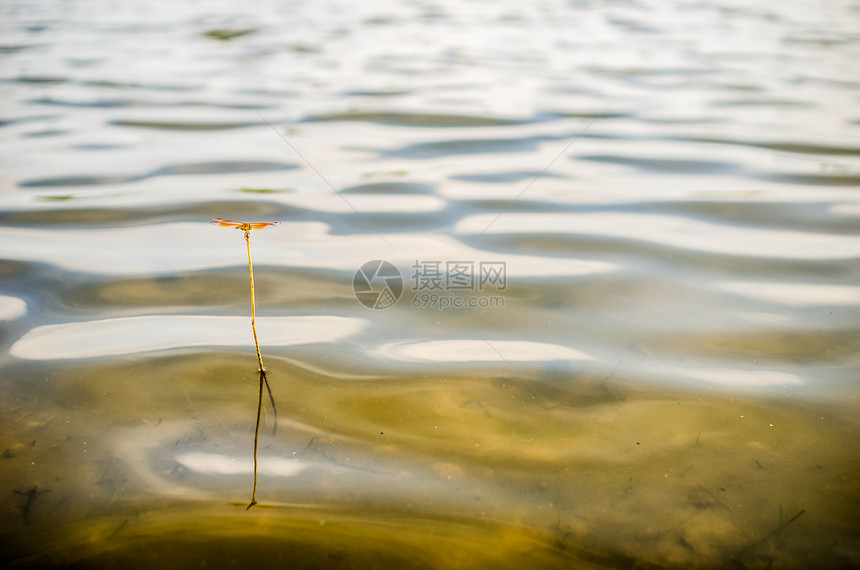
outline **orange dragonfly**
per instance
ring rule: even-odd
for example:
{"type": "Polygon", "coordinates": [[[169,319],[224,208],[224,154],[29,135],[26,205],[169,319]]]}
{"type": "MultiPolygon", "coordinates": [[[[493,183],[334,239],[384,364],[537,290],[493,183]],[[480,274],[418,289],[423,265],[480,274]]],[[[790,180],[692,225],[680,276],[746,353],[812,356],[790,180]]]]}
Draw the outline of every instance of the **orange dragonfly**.
{"type": "Polygon", "coordinates": [[[262,229],[280,224],[280,222],[243,222],[225,219],[223,218],[216,218],[211,221],[211,223],[224,227],[234,227],[243,231],[248,232],[253,229],[262,229]]]}

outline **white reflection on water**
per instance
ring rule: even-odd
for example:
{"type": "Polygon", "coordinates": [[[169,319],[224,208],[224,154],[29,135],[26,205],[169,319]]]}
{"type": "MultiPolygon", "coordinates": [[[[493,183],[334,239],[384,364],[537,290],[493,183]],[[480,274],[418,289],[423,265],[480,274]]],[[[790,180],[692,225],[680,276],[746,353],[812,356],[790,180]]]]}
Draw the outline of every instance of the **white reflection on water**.
{"type": "MultiPolygon", "coordinates": [[[[245,262],[242,234],[210,226],[205,218],[199,224],[179,223],[154,226],[125,226],[121,228],[93,229],[62,229],[53,231],[41,229],[3,228],[0,256],[12,260],[45,262],[66,270],[113,275],[167,273],[208,269],[233,263],[238,264],[245,262]]],[[[254,236],[252,245],[256,261],[265,261],[266,244],[276,240],[286,240],[286,234],[273,236],[274,232],[267,233],[260,232],[254,236]]],[[[300,258],[295,249],[283,248],[277,254],[280,261],[300,258]]],[[[293,230],[306,233],[321,230],[318,223],[309,228],[304,224],[291,224],[293,230]]]]}
{"type": "MultiPolygon", "coordinates": [[[[253,472],[253,461],[249,458],[243,459],[219,454],[200,452],[190,452],[177,455],[176,460],[185,467],[199,473],[214,475],[230,475],[249,474],[253,472]]],[[[309,466],[305,463],[294,459],[260,456],[258,472],[263,475],[289,477],[299,473],[309,466]]]]}
{"type": "Polygon", "coordinates": [[[350,214],[357,212],[364,214],[387,213],[422,213],[441,212],[447,205],[446,200],[433,196],[407,196],[387,194],[381,195],[360,195],[350,194],[348,201],[331,196],[326,200],[322,199],[317,195],[299,195],[291,196],[289,200],[290,204],[311,211],[330,213],[350,214]]]}
{"type": "Polygon", "coordinates": [[[470,362],[479,363],[512,361],[519,362],[541,362],[563,360],[592,360],[591,356],[577,350],[560,345],[522,341],[494,341],[490,344],[483,340],[453,339],[422,342],[400,343],[390,343],[372,351],[378,356],[385,359],[413,362],[456,363],[470,362]]]}
{"type": "MultiPolygon", "coordinates": [[[[206,217],[199,222],[163,224],[155,226],[125,226],[102,229],[56,230],[17,228],[0,228],[0,259],[45,263],[70,271],[115,276],[142,275],[151,276],[223,268],[246,263],[242,233],[211,226],[206,217]]],[[[386,244],[375,234],[351,234],[347,240],[329,233],[329,226],[321,223],[291,221],[272,231],[255,233],[252,239],[252,252],[255,266],[304,267],[320,268],[347,273],[346,285],[351,282],[352,272],[368,260],[368,253],[386,244]]],[[[507,277],[575,276],[605,273],[617,270],[618,266],[610,261],[503,254],[465,247],[461,241],[445,236],[418,234],[397,235],[396,248],[384,250],[385,258],[406,272],[416,259],[507,260],[507,277]]]]}
{"type": "Polygon", "coordinates": [[[26,315],[27,309],[27,305],[25,301],[19,298],[0,295],[0,320],[14,320],[26,315]]]}
{"type": "MultiPolygon", "coordinates": [[[[9,351],[12,356],[22,359],[45,360],[91,358],[191,347],[234,346],[247,345],[250,337],[249,319],[245,317],[225,317],[178,315],[150,315],[42,326],[30,331],[15,343],[9,351]]],[[[329,316],[302,316],[298,317],[271,317],[256,319],[262,346],[289,346],[324,342],[333,343],[348,337],[362,330],[367,323],[363,319],[329,316]]]]}
{"type": "Polygon", "coordinates": [[[690,380],[712,384],[734,389],[751,389],[784,386],[795,386],[803,384],[804,380],[796,374],[769,370],[755,370],[735,369],[717,366],[707,367],[698,362],[696,366],[676,366],[669,365],[665,366],[666,377],[673,377],[680,378],[684,384],[689,384],[690,380]]]}
{"type": "Polygon", "coordinates": [[[860,287],[855,286],[803,283],[759,282],[733,281],[715,284],[716,288],[749,298],[796,307],[827,306],[837,305],[841,306],[860,305],[860,287]]]}
{"type": "Polygon", "coordinates": [[[860,240],[857,236],[806,232],[716,224],[692,218],[664,215],[603,212],[598,214],[544,214],[540,217],[518,214],[507,214],[496,221],[493,215],[480,215],[467,218],[460,222],[454,230],[458,233],[523,233],[580,235],[590,237],[596,236],[659,244],[664,246],[719,254],[784,259],[840,260],[860,257],[860,240]]]}

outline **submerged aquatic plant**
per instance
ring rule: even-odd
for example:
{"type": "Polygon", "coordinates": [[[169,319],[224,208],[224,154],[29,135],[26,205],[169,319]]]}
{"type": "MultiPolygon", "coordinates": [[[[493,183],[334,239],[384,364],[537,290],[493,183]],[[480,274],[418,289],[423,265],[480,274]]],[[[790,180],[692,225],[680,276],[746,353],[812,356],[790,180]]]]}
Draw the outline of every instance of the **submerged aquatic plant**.
{"type": "Polygon", "coordinates": [[[253,459],[254,463],[252,496],[246,510],[257,504],[256,497],[258,464],[257,455],[263,396],[263,386],[267,389],[273,411],[274,420],[273,435],[277,431],[277,413],[272,392],[269,385],[260,350],[255,322],[256,306],[255,300],[254,277],[251,257],[250,242],[250,230],[255,229],[262,229],[280,224],[277,222],[258,222],[254,223],[240,222],[216,217],[211,223],[224,227],[233,227],[244,232],[249,269],[251,309],[251,323],[259,369],[259,391],[253,450],[253,459]]]}

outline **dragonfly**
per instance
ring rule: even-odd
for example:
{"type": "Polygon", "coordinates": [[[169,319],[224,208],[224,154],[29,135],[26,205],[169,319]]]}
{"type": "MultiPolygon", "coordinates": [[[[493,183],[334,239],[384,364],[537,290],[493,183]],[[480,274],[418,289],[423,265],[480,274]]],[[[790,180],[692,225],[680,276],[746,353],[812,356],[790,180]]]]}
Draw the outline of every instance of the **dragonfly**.
{"type": "Polygon", "coordinates": [[[263,229],[277,225],[281,222],[245,222],[230,220],[222,218],[215,218],[210,223],[223,227],[231,227],[244,231],[249,268],[251,311],[251,323],[259,369],[259,394],[254,441],[253,456],[254,464],[252,498],[246,510],[257,504],[256,497],[258,464],[257,455],[263,396],[263,386],[267,389],[274,415],[273,435],[277,431],[277,412],[273,396],[267,377],[260,350],[255,323],[256,308],[253,267],[251,258],[250,241],[250,234],[251,230],[263,229]]]}
{"type": "Polygon", "coordinates": [[[233,227],[241,230],[247,233],[255,229],[263,229],[281,224],[278,222],[243,222],[225,219],[223,218],[216,218],[210,223],[224,227],[233,227]]]}

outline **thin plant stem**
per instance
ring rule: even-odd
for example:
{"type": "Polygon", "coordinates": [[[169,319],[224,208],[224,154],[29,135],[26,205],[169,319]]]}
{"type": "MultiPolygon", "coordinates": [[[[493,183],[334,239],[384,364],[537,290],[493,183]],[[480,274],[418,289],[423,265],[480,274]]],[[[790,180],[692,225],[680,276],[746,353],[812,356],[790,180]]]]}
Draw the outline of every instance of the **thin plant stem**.
{"type": "Polygon", "coordinates": [[[246,510],[257,504],[256,496],[258,465],[258,459],[257,455],[262,408],[263,386],[265,385],[269,395],[274,415],[274,419],[273,436],[276,432],[277,428],[277,413],[272,392],[267,379],[259,345],[255,322],[256,311],[254,279],[250,247],[250,230],[245,230],[244,234],[249,265],[249,273],[251,296],[251,322],[260,376],[257,414],[256,419],[253,454],[254,466],[252,497],[246,510]]]}
{"type": "Polygon", "coordinates": [[[255,299],[254,278],[251,258],[250,243],[250,230],[245,230],[244,234],[249,265],[249,272],[251,296],[251,321],[256,350],[256,354],[260,370],[263,371],[264,367],[259,346],[256,328],[255,325],[255,299]]]}
{"type": "Polygon", "coordinates": [[[243,222],[220,218],[214,218],[211,223],[222,227],[230,227],[242,230],[244,234],[248,259],[250,287],[251,322],[259,370],[259,382],[258,403],[254,435],[253,458],[253,481],[252,496],[246,510],[257,504],[256,493],[258,478],[258,454],[259,434],[262,414],[263,386],[267,389],[273,411],[274,418],[273,435],[275,435],[278,427],[278,416],[272,391],[268,381],[261,354],[256,328],[256,310],[254,278],[250,246],[250,230],[255,229],[261,229],[277,225],[280,222],[243,222]]]}
{"type": "MultiPolygon", "coordinates": [[[[253,270],[252,266],[250,248],[250,230],[245,230],[246,247],[249,264],[249,273],[251,293],[251,321],[258,363],[261,371],[265,371],[259,346],[255,323],[255,311],[256,307],[255,300],[255,294],[253,270]]],[[[270,400],[274,415],[273,436],[276,435],[278,424],[278,415],[272,391],[268,382],[267,377],[264,372],[263,378],[270,400]]]]}

